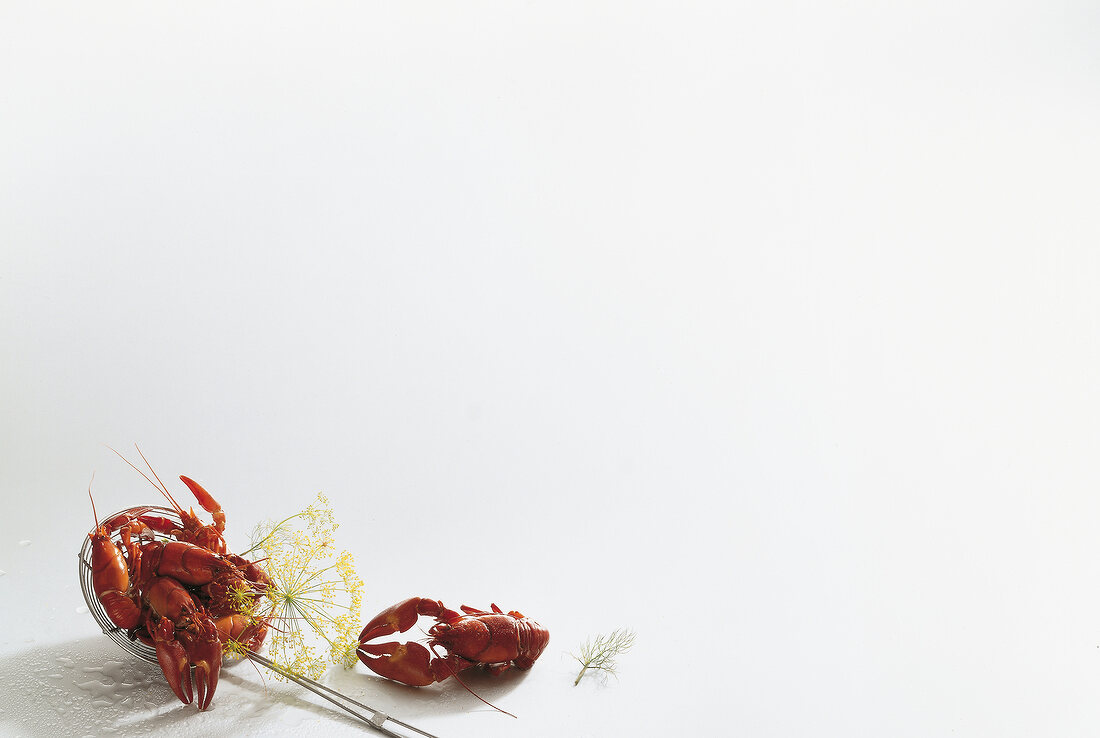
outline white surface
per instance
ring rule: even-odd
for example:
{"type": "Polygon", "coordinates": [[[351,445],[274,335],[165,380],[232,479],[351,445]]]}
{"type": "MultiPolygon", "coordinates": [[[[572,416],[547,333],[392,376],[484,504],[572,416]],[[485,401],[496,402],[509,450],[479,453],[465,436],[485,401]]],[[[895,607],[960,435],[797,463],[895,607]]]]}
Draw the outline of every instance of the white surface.
{"type": "Polygon", "coordinates": [[[1097,13],[1089,3],[950,3],[188,3],[0,3],[0,487],[5,510],[0,522],[0,733],[20,735],[352,734],[356,726],[239,666],[229,670],[207,715],[176,703],[153,669],[129,662],[80,610],[75,554],[92,518],[83,492],[93,471],[102,510],[159,500],[104,447],[139,443],[165,476],[194,475],[223,500],[237,547],[258,520],[300,508],[320,489],[330,496],[367,587],[364,617],[410,594],[524,610],[552,629],[550,649],[528,675],[475,684],[519,721],[490,712],[454,685],[411,691],[356,672],[331,675],[336,685],[442,736],[679,735],[694,729],[758,736],[1095,735],[1100,722],[1099,497],[1098,191],[1097,13]],[[617,679],[574,687],[568,653],[588,635],[625,625],[640,634],[617,679]]]}

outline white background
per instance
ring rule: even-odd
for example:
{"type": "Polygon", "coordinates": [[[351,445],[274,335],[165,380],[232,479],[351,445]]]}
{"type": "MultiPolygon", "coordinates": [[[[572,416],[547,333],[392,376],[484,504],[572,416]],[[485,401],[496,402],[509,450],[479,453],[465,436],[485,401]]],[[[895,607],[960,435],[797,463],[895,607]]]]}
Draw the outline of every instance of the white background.
{"type": "Polygon", "coordinates": [[[321,489],[331,498],[367,589],[364,617],[410,595],[523,610],[552,630],[551,646],[529,674],[471,680],[519,721],[491,712],[454,684],[414,690],[383,683],[363,669],[329,676],[335,686],[447,738],[464,736],[681,735],[693,730],[752,736],[1085,736],[1100,730],[1100,470],[1099,220],[1100,16],[1091,2],[459,3],[68,3],[0,2],[0,580],[0,733],[22,735],[353,734],[359,728],[281,685],[267,687],[246,663],[228,669],[208,714],[176,702],[157,672],[117,650],[82,609],[74,556],[92,522],[85,491],[93,471],[101,512],[159,500],[107,447],[141,446],[163,477],[195,476],[225,504],[231,546],[242,550],[254,523],[301,509],[321,489]],[[639,633],[616,678],[572,684],[571,652],[588,636],[622,626],[639,633]]]}

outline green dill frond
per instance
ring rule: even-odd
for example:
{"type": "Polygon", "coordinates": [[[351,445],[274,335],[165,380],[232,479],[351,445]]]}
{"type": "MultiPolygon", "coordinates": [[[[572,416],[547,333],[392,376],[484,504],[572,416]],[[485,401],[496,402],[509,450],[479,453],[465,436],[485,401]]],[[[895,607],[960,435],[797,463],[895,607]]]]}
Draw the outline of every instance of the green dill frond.
{"type": "Polygon", "coordinates": [[[250,537],[253,546],[239,555],[246,556],[258,550],[265,550],[271,547],[278,547],[288,545],[294,533],[294,528],[290,523],[296,519],[306,515],[306,510],[288,517],[277,523],[267,520],[262,522],[255,526],[250,537]]]}
{"type": "Polygon", "coordinates": [[[575,679],[574,686],[578,684],[582,677],[590,670],[614,674],[616,669],[616,657],[628,651],[634,644],[636,633],[631,629],[617,629],[608,635],[598,635],[594,638],[588,639],[581,647],[580,655],[570,654],[583,666],[575,679]]]}

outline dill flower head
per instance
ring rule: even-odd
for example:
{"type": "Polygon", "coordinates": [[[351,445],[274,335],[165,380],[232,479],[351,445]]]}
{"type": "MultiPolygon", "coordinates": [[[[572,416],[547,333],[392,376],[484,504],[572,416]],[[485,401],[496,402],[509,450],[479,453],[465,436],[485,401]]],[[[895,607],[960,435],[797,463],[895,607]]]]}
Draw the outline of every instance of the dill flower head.
{"type": "Polygon", "coordinates": [[[228,588],[226,594],[232,612],[252,614],[257,608],[257,602],[258,596],[256,591],[246,583],[242,582],[237,582],[228,588]]]}
{"type": "Polygon", "coordinates": [[[278,523],[264,523],[256,528],[252,551],[260,550],[266,558],[266,570],[275,584],[264,593],[269,603],[265,615],[271,622],[268,655],[279,667],[317,679],[331,662],[350,668],[355,664],[363,585],[354,568],[354,559],[350,553],[337,551],[334,534],[338,526],[327,498],[319,493],[315,501],[300,512],[278,523]]]}
{"type": "Polygon", "coordinates": [[[237,659],[245,657],[248,651],[247,645],[238,639],[230,638],[222,642],[223,655],[233,659],[237,659]]]}

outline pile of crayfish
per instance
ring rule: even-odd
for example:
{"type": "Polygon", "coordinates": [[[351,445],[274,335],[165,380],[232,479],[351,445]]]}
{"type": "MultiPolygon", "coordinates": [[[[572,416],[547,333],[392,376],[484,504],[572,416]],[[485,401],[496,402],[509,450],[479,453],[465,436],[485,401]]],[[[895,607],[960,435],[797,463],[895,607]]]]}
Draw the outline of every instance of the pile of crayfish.
{"type": "MultiPolygon", "coordinates": [[[[154,471],[151,478],[131,463],[171,504],[179,521],[156,514],[153,507],[133,508],[100,522],[92,500],[95,527],[91,533],[91,579],[95,595],[109,619],[131,638],[152,647],[171,689],[185,705],[196,701],[200,711],[208,708],[216,689],[226,645],[232,642],[234,653],[259,650],[273,624],[274,610],[261,608],[259,600],[276,586],[260,563],[229,552],[224,537],[226,517],[219,503],[199,484],[186,476],[179,477],[214,522],[205,525],[194,512],[179,505],[154,471]]],[[[504,612],[493,603],[489,611],[463,606],[460,613],[430,598],[412,597],[383,610],[364,627],[355,650],[360,660],[378,675],[413,686],[425,686],[454,677],[468,689],[458,673],[477,665],[496,675],[510,668],[529,670],[549,642],[549,631],[517,611],[504,612]],[[422,616],[436,620],[427,632],[427,644],[376,640],[411,630],[422,616]]]]}
{"type": "Polygon", "coordinates": [[[151,508],[121,514],[100,523],[92,502],[96,525],[91,537],[92,582],[97,597],[111,621],[131,637],[153,647],[171,689],[184,704],[191,704],[196,696],[199,710],[208,708],[217,686],[225,643],[231,640],[247,649],[258,649],[267,635],[269,619],[256,613],[257,601],[273,582],[260,564],[228,552],[224,537],[225,515],[217,501],[195,480],[180,476],[201,507],[213,516],[213,524],[203,524],[193,511],[179,506],[158,477],[156,486],[171,503],[181,522],[151,513],[151,508]]]}

